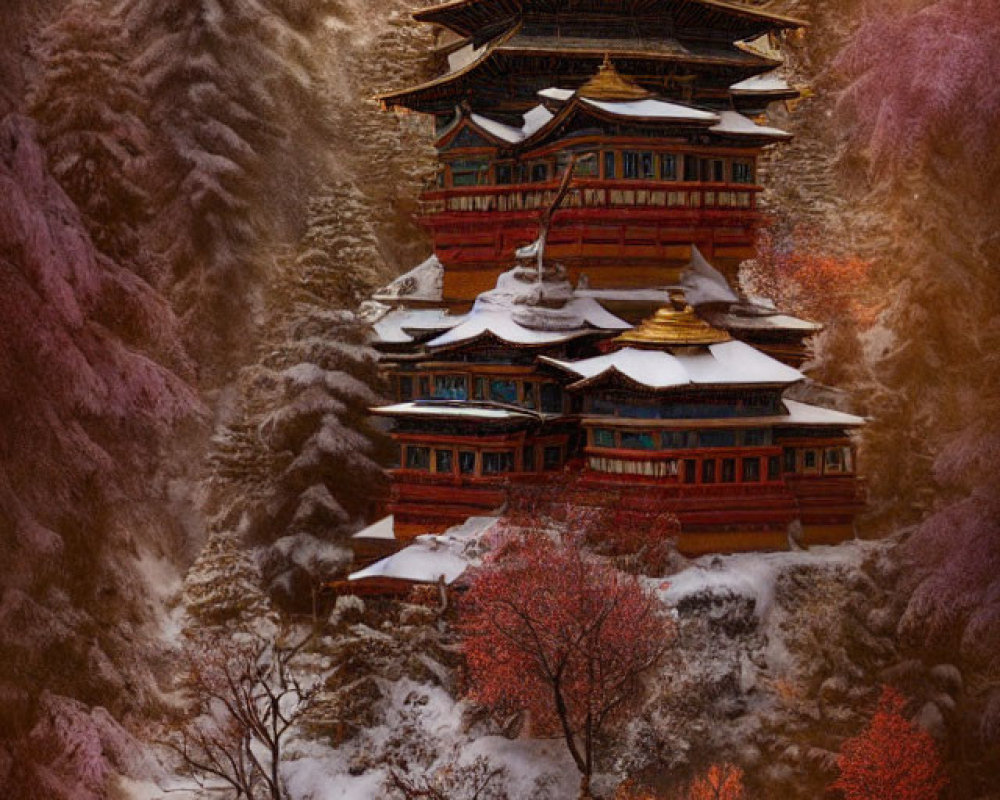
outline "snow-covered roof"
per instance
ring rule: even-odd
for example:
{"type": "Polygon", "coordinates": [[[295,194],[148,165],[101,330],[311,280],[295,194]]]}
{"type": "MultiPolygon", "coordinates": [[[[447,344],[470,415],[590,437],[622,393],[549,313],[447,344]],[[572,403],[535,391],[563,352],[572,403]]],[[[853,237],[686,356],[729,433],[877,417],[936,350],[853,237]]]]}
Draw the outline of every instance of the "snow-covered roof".
{"type": "Polygon", "coordinates": [[[482,115],[473,113],[470,118],[474,124],[486,132],[503,141],[513,144],[520,142],[525,138],[525,134],[523,130],[500,122],[489,118],[482,115]]]}
{"type": "Polygon", "coordinates": [[[671,120],[691,122],[717,122],[721,118],[716,113],[698,109],[653,98],[627,101],[603,101],[586,98],[581,98],[582,102],[614,116],[636,118],[671,120]]]}
{"type": "Polygon", "coordinates": [[[693,306],[697,306],[710,303],[732,303],[738,301],[738,297],[732,290],[726,278],[707,261],[697,247],[692,245],[690,262],[681,279],[681,285],[684,290],[686,301],[693,306]]]}
{"type": "Polygon", "coordinates": [[[483,311],[470,314],[467,320],[428,342],[427,347],[440,348],[474,340],[482,336],[491,334],[502,341],[512,345],[533,346],[544,346],[562,343],[592,332],[592,329],[579,328],[575,329],[550,331],[528,328],[513,320],[509,312],[497,311],[483,311]]]}
{"type": "Polygon", "coordinates": [[[730,110],[719,111],[720,122],[709,129],[713,132],[729,135],[763,137],[777,139],[792,139],[792,134],[777,128],[758,125],[754,121],[738,112],[730,110]]]}
{"type": "Polygon", "coordinates": [[[776,93],[785,93],[794,91],[781,74],[775,70],[760,75],[756,75],[734,84],[729,88],[733,92],[739,94],[750,94],[759,93],[763,94],[776,93]]]}
{"type": "Polygon", "coordinates": [[[544,98],[560,102],[564,102],[568,100],[575,94],[575,90],[571,89],[566,89],[555,87],[550,87],[537,92],[538,95],[544,98]]]}
{"type": "Polygon", "coordinates": [[[414,543],[394,554],[350,575],[347,580],[356,581],[365,579],[384,578],[423,583],[436,583],[442,579],[448,586],[464,573],[472,561],[468,549],[498,522],[498,517],[474,516],[438,535],[423,535],[416,538],[414,543]]]}
{"type": "Polygon", "coordinates": [[[711,321],[714,326],[734,330],[758,331],[765,330],[785,330],[800,331],[812,333],[823,329],[822,324],[784,314],[774,313],[766,315],[748,315],[729,313],[711,314],[711,321]]]}
{"type": "Polygon", "coordinates": [[[536,413],[509,408],[465,402],[445,400],[435,401],[427,401],[409,402],[372,408],[373,413],[386,416],[434,417],[445,418],[461,418],[485,420],[504,420],[521,418],[536,419],[540,416],[536,413]]]}
{"type": "Polygon", "coordinates": [[[551,121],[554,115],[543,105],[538,105],[523,114],[524,122],[523,133],[526,138],[532,135],[551,121]]]}
{"type": "Polygon", "coordinates": [[[379,342],[386,343],[405,343],[414,342],[414,337],[407,331],[444,331],[456,326],[466,319],[465,315],[451,316],[446,309],[410,309],[400,308],[389,311],[372,326],[379,342]]]}
{"type": "Polygon", "coordinates": [[[488,43],[484,43],[481,47],[476,47],[472,41],[461,47],[448,55],[449,72],[455,72],[463,69],[473,63],[485,53],[488,43]]]}
{"type": "Polygon", "coordinates": [[[463,574],[468,566],[468,561],[453,549],[434,542],[417,542],[393,555],[378,561],[366,568],[349,575],[347,580],[354,581],[373,578],[384,578],[409,581],[419,583],[437,583],[441,578],[447,586],[463,574]]]}
{"type": "Polygon", "coordinates": [[[497,524],[499,518],[495,516],[471,516],[464,522],[447,529],[444,533],[437,537],[439,541],[465,541],[477,539],[497,524]]]}
{"type": "Polygon", "coordinates": [[[615,289],[597,289],[589,288],[576,290],[576,295],[581,298],[590,298],[599,301],[605,301],[647,303],[657,303],[664,304],[670,302],[670,286],[661,288],[615,289]]]}
{"type": "Polygon", "coordinates": [[[390,301],[413,300],[436,302],[442,301],[443,295],[443,283],[444,267],[435,254],[431,255],[428,259],[397,278],[386,286],[376,291],[372,298],[381,301],[390,301]]]}
{"type": "Polygon", "coordinates": [[[520,129],[475,113],[470,114],[471,121],[482,130],[495,137],[510,144],[520,143],[548,124],[553,118],[553,114],[543,105],[538,105],[523,114],[524,124],[520,129]]]}
{"type": "Polygon", "coordinates": [[[383,518],[354,534],[351,538],[358,539],[370,539],[391,540],[395,540],[394,521],[394,516],[390,515],[383,518]]]}
{"type": "Polygon", "coordinates": [[[619,374],[640,385],[653,389],[666,389],[686,386],[711,385],[753,385],[790,384],[805,379],[803,374],[742,342],[734,340],[710,345],[677,354],[656,350],[624,348],[608,354],[574,362],[568,362],[546,357],[541,360],[579,376],[578,386],[606,375],[619,374]]]}
{"type": "Polygon", "coordinates": [[[863,425],[865,421],[860,417],[835,410],[811,405],[784,398],[783,402],[788,412],[788,416],[781,419],[782,424],[801,425],[815,425],[845,427],[855,427],[863,425]]]}

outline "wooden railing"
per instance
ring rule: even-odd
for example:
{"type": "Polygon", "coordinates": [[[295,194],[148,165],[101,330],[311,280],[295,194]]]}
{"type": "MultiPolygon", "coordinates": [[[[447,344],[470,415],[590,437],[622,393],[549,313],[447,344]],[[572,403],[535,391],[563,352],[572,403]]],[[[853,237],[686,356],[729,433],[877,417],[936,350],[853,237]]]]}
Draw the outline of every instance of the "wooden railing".
{"type": "MultiPolygon", "coordinates": [[[[756,213],[758,185],[724,183],[712,184],[678,182],[674,183],[639,181],[604,181],[592,180],[572,187],[562,202],[561,209],[586,208],[668,208],[680,211],[718,211],[756,213]]],[[[459,213],[540,211],[550,206],[559,187],[554,181],[542,183],[461,187],[428,191],[421,196],[420,212],[424,217],[448,212],[459,213]]]]}

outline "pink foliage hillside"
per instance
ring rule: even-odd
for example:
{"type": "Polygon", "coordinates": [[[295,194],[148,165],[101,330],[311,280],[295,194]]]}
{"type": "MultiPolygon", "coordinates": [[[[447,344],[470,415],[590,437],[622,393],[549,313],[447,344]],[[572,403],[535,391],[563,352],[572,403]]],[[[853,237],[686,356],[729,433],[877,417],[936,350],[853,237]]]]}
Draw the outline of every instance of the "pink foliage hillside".
{"type": "Polygon", "coordinates": [[[1000,134],[995,121],[1000,117],[1000,84],[993,78],[1000,69],[1000,4],[992,0],[938,0],[913,13],[913,5],[893,0],[879,5],[879,15],[863,24],[835,66],[852,81],[840,101],[856,127],[857,137],[868,145],[869,162],[875,170],[897,170],[904,162],[923,163],[936,157],[942,167],[954,168],[956,161],[971,167],[970,173],[987,183],[996,176],[1000,161],[996,145],[1000,134]]]}
{"type": "MultiPolygon", "coordinates": [[[[201,413],[197,395],[187,381],[191,370],[177,339],[175,320],[164,300],[134,273],[96,253],[73,204],[48,173],[32,122],[11,114],[0,125],[0,373],[0,629],[0,796],[11,797],[40,778],[32,772],[32,754],[14,742],[38,726],[40,692],[48,690],[48,707],[58,706],[58,695],[76,698],[88,705],[107,705],[117,712],[141,700],[139,652],[134,626],[142,620],[134,561],[139,525],[123,518],[131,503],[151,496],[148,483],[167,443],[201,413]],[[12,761],[23,782],[6,792],[4,786],[12,761]]],[[[71,796],[88,797],[77,784],[71,796]]],[[[47,760],[58,757],[46,744],[47,760]]]]}

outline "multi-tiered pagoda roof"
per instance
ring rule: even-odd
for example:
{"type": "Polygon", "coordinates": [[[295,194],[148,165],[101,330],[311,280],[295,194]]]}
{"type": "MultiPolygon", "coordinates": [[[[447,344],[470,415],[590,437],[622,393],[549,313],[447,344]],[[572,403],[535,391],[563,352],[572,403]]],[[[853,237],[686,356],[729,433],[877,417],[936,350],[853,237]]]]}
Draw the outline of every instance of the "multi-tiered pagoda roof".
{"type": "Polygon", "coordinates": [[[841,411],[803,404],[785,395],[808,379],[799,369],[806,355],[804,339],[820,327],[735,291],[738,264],[753,255],[758,225],[759,157],[791,136],[756,116],[770,103],[798,96],[781,75],[774,39],[802,22],[747,5],[719,0],[457,0],[417,12],[416,19],[445,28],[447,65],[439,77],[422,85],[383,94],[383,104],[432,114],[439,161],[437,180],[422,194],[422,221],[433,237],[435,255],[375,296],[390,306],[374,326],[395,402],[373,410],[391,421],[399,456],[386,506],[395,540],[442,531],[469,518],[498,513],[513,486],[544,483],[567,470],[595,497],[675,513],[681,522],[680,548],[690,552],[787,546],[790,536],[806,544],[848,537],[862,500],[851,433],[863,420],[841,411]]]}
{"type": "Polygon", "coordinates": [[[650,91],[691,87],[693,98],[725,103],[729,86],[775,68],[781,62],[768,51],[744,43],[784,29],[803,27],[805,22],[742,5],[708,0],[678,0],[671,2],[593,0],[573,3],[571,8],[551,0],[469,0],[443,4],[416,13],[417,20],[443,26],[460,38],[451,45],[446,73],[422,85],[381,95],[384,103],[430,113],[448,113],[459,102],[511,113],[525,110],[534,100],[535,92],[554,85],[577,88],[590,78],[604,59],[610,56],[621,69],[650,91]]]}

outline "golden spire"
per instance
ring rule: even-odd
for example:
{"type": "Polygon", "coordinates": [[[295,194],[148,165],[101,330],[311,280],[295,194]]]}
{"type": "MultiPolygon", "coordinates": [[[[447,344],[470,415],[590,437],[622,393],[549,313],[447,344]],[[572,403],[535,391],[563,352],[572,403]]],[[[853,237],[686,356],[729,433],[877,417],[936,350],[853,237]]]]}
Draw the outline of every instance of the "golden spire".
{"type": "Polygon", "coordinates": [[[650,318],[643,321],[639,326],[620,335],[614,339],[614,343],[646,349],[658,349],[673,346],[698,345],[707,345],[729,341],[731,337],[724,331],[715,328],[697,316],[691,306],[687,304],[683,292],[673,291],[670,294],[672,306],[661,308],[650,318]]]}
{"type": "Polygon", "coordinates": [[[578,91],[579,96],[594,100],[615,101],[642,100],[651,97],[652,93],[625,78],[619,73],[611,62],[610,55],[606,53],[605,58],[596,75],[584,84],[578,91]]]}

